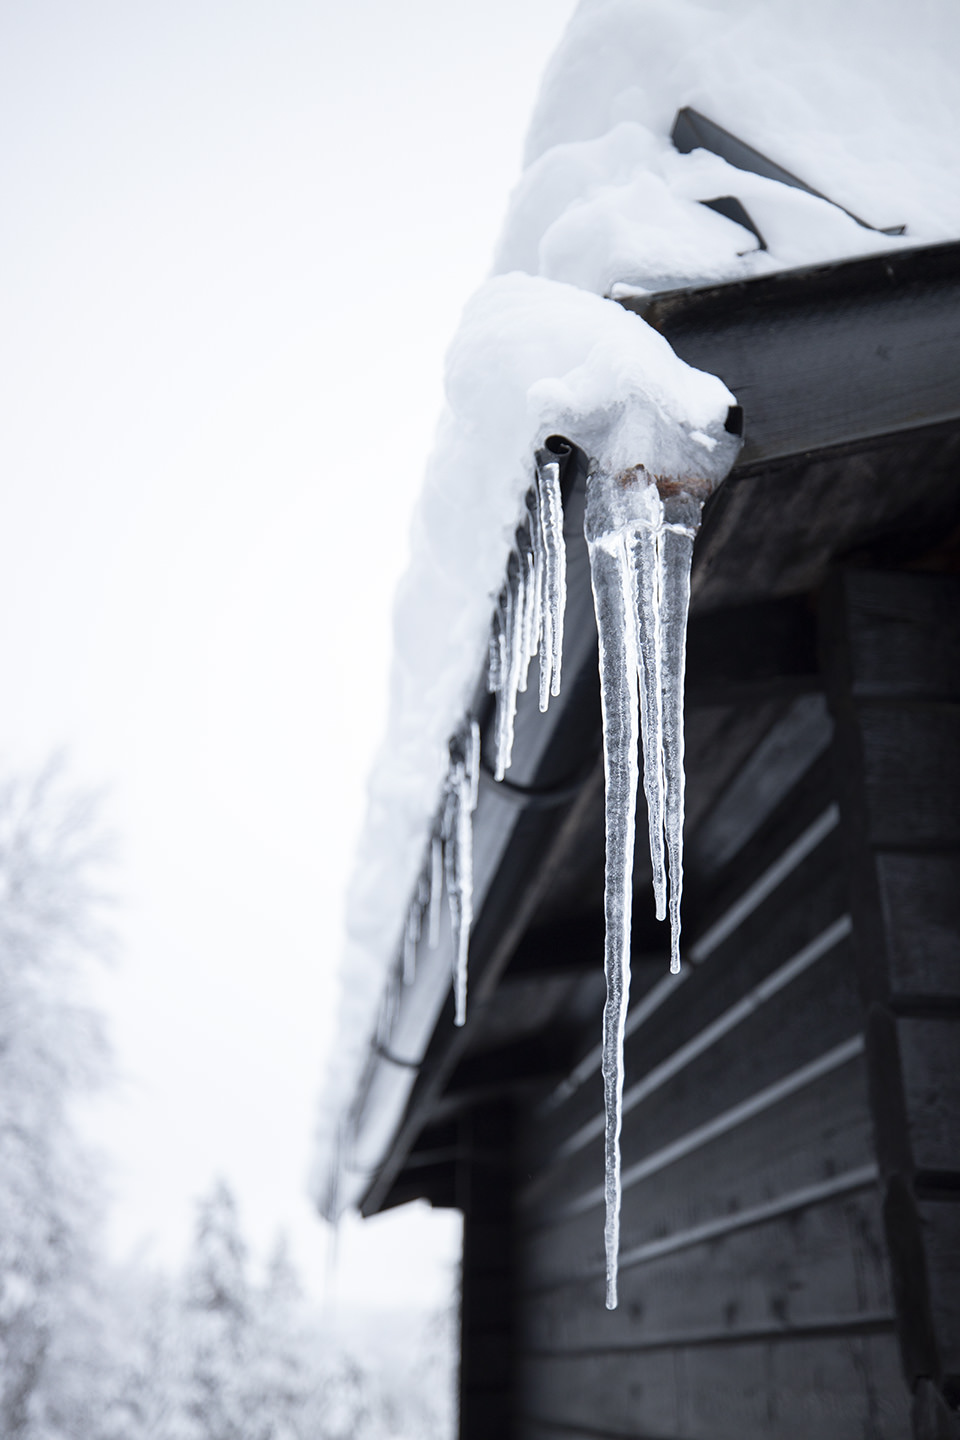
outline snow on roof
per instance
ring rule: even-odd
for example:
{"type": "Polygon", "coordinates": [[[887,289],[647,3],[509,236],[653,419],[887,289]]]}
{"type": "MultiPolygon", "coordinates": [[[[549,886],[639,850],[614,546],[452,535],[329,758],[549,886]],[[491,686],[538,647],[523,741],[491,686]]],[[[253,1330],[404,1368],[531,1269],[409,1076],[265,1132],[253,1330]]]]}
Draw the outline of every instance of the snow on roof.
{"type": "Polygon", "coordinates": [[[319,1127],[318,1174],[329,1167],[333,1129],[356,1090],[376,1027],[386,979],[397,961],[406,909],[420,869],[447,766],[447,743],[469,707],[484,659],[491,615],[531,474],[533,452],[548,433],[598,424],[639,386],[659,386],[664,413],[692,424],[718,404],[717,382],[685,367],[643,322],[603,297],[620,287],[643,291],[690,286],[958,236],[960,229],[959,123],[960,6],[935,0],[804,0],[582,0],[544,78],[527,145],[525,170],[515,190],[490,280],[469,303],[447,359],[445,408],[414,520],[411,566],[398,594],[389,729],[370,781],[369,808],[351,891],[340,1025],[319,1127]],[[820,196],[738,169],[701,148],[682,155],[669,140],[675,115],[690,105],[820,192],[820,196]],[[725,196],[738,198],[769,247],[761,250],[754,234],[700,202],[725,196]],[[847,211],[878,227],[907,226],[902,238],[863,227],[847,211]]]}

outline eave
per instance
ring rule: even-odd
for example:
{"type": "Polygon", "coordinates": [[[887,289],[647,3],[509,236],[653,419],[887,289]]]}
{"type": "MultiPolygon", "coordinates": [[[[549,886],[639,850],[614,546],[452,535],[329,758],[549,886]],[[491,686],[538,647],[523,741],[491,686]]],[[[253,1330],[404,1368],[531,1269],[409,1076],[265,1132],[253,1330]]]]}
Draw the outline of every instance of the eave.
{"type": "MultiPolygon", "coordinates": [[[[916,557],[933,551],[960,522],[960,243],[883,254],[741,282],[621,302],[663,333],[683,360],[721,376],[745,412],[745,445],[738,465],[707,508],[695,555],[688,672],[688,711],[735,697],[795,695],[816,685],[810,599],[838,555],[916,557]]],[[[479,1093],[535,1085],[564,1066],[562,1037],[534,1028],[503,1037],[502,1013],[520,1010],[518,987],[576,974],[591,926],[600,935],[595,909],[580,920],[575,944],[563,920],[551,931],[548,899],[576,869],[576,851],[596,846],[600,779],[596,639],[582,522],[586,466],[574,453],[565,474],[568,595],[563,691],[543,717],[532,694],[521,696],[510,785],[483,784],[475,821],[476,917],[471,943],[468,1019],[462,1030],[453,1026],[448,934],[432,957],[424,954],[416,984],[403,991],[391,1039],[372,1055],[354,1109],[356,1152],[363,1160],[345,1195],[368,1214],[417,1195],[452,1204],[455,1151],[443,1141],[445,1122],[479,1093]],[[514,987],[514,1003],[505,1007],[506,983],[514,987]]],[[[689,760],[693,864],[685,922],[693,934],[697,923],[696,824],[699,786],[710,789],[709,757],[697,755],[694,734],[689,760]]],[[[658,950],[657,933],[641,917],[635,925],[634,948],[658,950]]]]}

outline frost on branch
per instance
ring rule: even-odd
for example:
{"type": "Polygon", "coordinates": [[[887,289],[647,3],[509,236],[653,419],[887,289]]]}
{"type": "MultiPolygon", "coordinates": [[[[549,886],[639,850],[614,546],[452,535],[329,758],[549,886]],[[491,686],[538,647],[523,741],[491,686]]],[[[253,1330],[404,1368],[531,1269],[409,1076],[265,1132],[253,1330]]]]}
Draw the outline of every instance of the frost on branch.
{"type": "Polygon", "coordinates": [[[530,662],[539,651],[539,704],[541,712],[547,711],[550,697],[560,693],[564,617],[566,598],[566,558],[558,456],[545,448],[537,453],[535,483],[527,493],[524,517],[516,532],[516,544],[509,557],[506,580],[493,616],[487,688],[497,696],[495,778],[502,781],[511,763],[518,694],[527,690],[530,662]]]}

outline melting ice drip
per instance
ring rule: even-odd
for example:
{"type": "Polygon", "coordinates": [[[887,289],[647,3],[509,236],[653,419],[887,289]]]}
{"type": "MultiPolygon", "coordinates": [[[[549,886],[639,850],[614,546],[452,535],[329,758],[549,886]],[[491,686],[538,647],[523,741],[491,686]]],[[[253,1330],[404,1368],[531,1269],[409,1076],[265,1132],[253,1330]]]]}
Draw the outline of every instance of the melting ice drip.
{"type": "Polygon", "coordinates": [[[560,693],[563,626],[566,598],[566,565],[559,460],[546,448],[536,455],[536,481],[527,494],[524,517],[516,532],[516,544],[509,557],[506,580],[493,616],[487,690],[497,695],[495,763],[495,779],[502,780],[511,764],[518,694],[527,690],[530,662],[539,651],[539,704],[541,712],[547,711],[550,697],[560,693]]]}
{"type": "MultiPolygon", "coordinates": [[[[566,564],[559,459],[547,449],[537,453],[535,484],[528,490],[524,514],[508,562],[506,582],[499,597],[492,624],[488,688],[497,698],[495,730],[495,777],[501,781],[511,762],[518,693],[526,691],[531,660],[540,652],[540,710],[546,711],[551,696],[559,695],[566,591],[566,564]]],[[[445,880],[449,903],[455,955],[454,970],[455,1024],[465,1024],[469,941],[473,915],[472,817],[477,803],[481,738],[477,722],[473,720],[450,741],[450,762],[440,808],[440,818],[406,918],[403,943],[403,981],[410,985],[415,977],[417,951],[426,917],[430,948],[439,944],[440,909],[445,880]]]]}
{"type": "Polygon", "coordinates": [[[614,475],[597,469],[588,479],[585,524],[598,629],[604,747],[606,829],[605,910],[605,967],[607,995],[603,1021],[603,1077],[605,1100],[605,1238],[608,1308],[616,1308],[621,1186],[619,1142],[622,1118],[624,1029],[629,999],[634,844],[641,735],[655,901],[658,919],[671,918],[671,971],[678,972],[684,805],[683,732],[683,685],[692,552],[707,486],[699,486],[699,496],[656,478],[639,465],[614,475]]]}
{"type": "Polygon", "coordinates": [[[445,881],[449,905],[454,946],[455,1024],[465,1023],[466,1009],[468,948],[473,908],[472,818],[477,803],[479,775],[480,735],[478,723],[471,719],[450,742],[450,763],[445,781],[438,825],[431,838],[427,859],[406,917],[403,945],[403,979],[405,984],[412,984],[416,974],[416,955],[426,918],[428,942],[432,950],[438,946],[440,932],[440,911],[445,881]]]}

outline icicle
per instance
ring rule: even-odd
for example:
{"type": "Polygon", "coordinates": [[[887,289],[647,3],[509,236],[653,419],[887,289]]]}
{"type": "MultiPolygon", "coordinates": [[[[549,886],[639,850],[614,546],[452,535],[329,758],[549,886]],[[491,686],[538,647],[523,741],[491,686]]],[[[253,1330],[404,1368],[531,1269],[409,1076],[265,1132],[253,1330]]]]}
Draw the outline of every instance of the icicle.
{"type": "Polygon", "coordinates": [[[563,534],[559,460],[545,449],[537,455],[536,483],[527,495],[526,514],[516,532],[514,548],[508,560],[507,578],[493,615],[487,689],[497,695],[494,775],[501,781],[511,763],[518,694],[527,690],[530,662],[537,652],[540,658],[540,710],[546,710],[551,696],[559,695],[566,591],[566,554],[563,534]]]}
{"type": "Polygon", "coordinates": [[[428,922],[428,943],[431,950],[436,950],[439,942],[443,881],[443,842],[439,833],[434,833],[431,840],[428,922]]]}
{"type": "Polygon", "coordinates": [[[694,541],[700,521],[702,503],[688,495],[681,494],[664,499],[664,523],[659,535],[658,570],[660,589],[659,659],[662,714],[661,762],[665,783],[664,831],[670,879],[671,972],[678,973],[681,967],[680,950],[685,775],[684,770],[684,687],[687,622],[694,541]]]}
{"type": "Polygon", "coordinates": [[[620,1179],[619,1139],[622,1119],[623,1039],[629,996],[630,972],[629,962],[638,763],[639,712],[637,699],[639,663],[631,562],[623,534],[605,535],[589,544],[592,580],[598,628],[604,743],[605,797],[607,832],[605,883],[605,967],[607,995],[603,1019],[602,1071],[605,1101],[605,1246],[607,1269],[607,1309],[617,1305],[617,1265],[619,1249],[620,1179]]]}
{"type": "Polygon", "coordinates": [[[549,452],[539,452],[537,478],[545,556],[543,588],[543,637],[541,643],[541,675],[540,710],[547,710],[549,697],[560,693],[563,626],[566,598],[566,566],[559,461],[547,457],[549,452]]]}
{"type": "Polygon", "coordinates": [[[525,630],[525,566],[522,570],[519,558],[515,550],[509,557],[507,583],[505,588],[502,612],[502,659],[498,697],[495,775],[497,780],[502,780],[511,763],[517,700],[524,663],[523,642],[525,630]]]}
{"type": "MultiPolygon", "coordinates": [[[[454,978],[455,1024],[465,1024],[469,942],[473,916],[473,813],[477,804],[479,780],[480,735],[478,722],[472,720],[467,729],[451,741],[451,763],[447,778],[440,833],[443,869],[445,873],[454,947],[454,978]]],[[[433,849],[432,864],[437,865],[437,851],[433,849]]],[[[433,884],[434,893],[440,890],[439,884],[433,884]]]]}
{"type": "Polygon", "coordinates": [[[654,890],[658,917],[671,916],[671,971],[680,970],[680,902],[682,890],[683,772],[683,684],[691,555],[702,503],[688,494],[661,494],[654,480],[639,466],[615,476],[597,472],[589,478],[585,526],[599,636],[605,772],[606,842],[605,898],[607,1000],[604,1015],[602,1070],[605,1096],[605,1238],[608,1308],[616,1308],[621,1179],[619,1145],[622,1111],[623,1036],[629,996],[634,840],[639,769],[637,753],[641,732],[654,890]]]}
{"type": "Polygon", "coordinates": [[[413,983],[416,973],[416,955],[420,932],[420,910],[416,900],[409,909],[404,934],[403,959],[403,983],[408,986],[413,983]]]}

